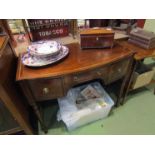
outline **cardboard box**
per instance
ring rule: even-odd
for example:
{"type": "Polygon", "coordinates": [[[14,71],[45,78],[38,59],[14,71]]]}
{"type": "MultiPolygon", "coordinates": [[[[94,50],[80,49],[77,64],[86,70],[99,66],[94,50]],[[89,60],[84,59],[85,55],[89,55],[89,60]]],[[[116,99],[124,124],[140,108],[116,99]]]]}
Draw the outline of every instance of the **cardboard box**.
{"type": "Polygon", "coordinates": [[[146,85],[150,83],[153,78],[154,74],[155,74],[155,70],[151,70],[146,72],[139,74],[141,73],[136,72],[134,73],[133,80],[132,89],[135,89],[146,85]]]}

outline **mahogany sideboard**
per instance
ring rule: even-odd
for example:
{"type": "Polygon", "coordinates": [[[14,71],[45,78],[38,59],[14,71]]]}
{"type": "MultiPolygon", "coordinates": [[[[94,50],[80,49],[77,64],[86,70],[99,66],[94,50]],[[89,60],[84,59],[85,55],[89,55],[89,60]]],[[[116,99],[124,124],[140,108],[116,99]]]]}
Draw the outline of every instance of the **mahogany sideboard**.
{"type": "Polygon", "coordinates": [[[121,102],[123,91],[129,75],[129,71],[131,68],[133,61],[134,53],[130,50],[124,49],[119,45],[115,45],[115,47],[111,49],[89,49],[81,50],[79,43],[74,43],[66,45],[69,49],[69,53],[68,57],[63,60],[63,61],[56,64],[41,68],[32,68],[24,66],[21,61],[21,57],[19,57],[18,66],[16,75],[16,79],[19,83],[22,89],[30,104],[33,108],[41,124],[43,130],[47,133],[47,130],[38,107],[37,102],[38,101],[48,100],[53,99],[60,97],[65,96],[68,90],[72,87],[78,84],[92,80],[97,79],[101,79],[105,85],[107,85],[117,80],[122,79],[121,87],[118,91],[118,97],[116,105],[117,105],[121,102]]]}
{"type": "Polygon", "coordinates": [[[14,54],[14,51],[10,43],[9,38],[7,35],[3,35],[5,36],[0,36],[0,134],[16,134],[17,132],[21,132],[25,134],[33,134],[33,130],[30,124],[29,119],[29,115],[26,104],[17,86],[17,84],[15,80],[16,72],[17,59],[14,54]]]}

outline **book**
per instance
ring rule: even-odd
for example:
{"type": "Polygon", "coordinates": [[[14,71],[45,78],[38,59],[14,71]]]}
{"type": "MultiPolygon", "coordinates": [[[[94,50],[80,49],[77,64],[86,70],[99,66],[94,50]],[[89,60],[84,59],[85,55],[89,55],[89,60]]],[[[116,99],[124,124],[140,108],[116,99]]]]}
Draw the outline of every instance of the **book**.
{"type": "Polygon", "coordinates": [[[130,35],[136,36],[149,41],[150,40],[155,38],[155,33],[141,29],[142,28],[137,28],[133,29],[130,33],[130,35]]]}
{"type": "Polygon", "coordinates": [[[147,45],[151,42],[150,41],[136,36],[132,35],[131,34],[129,38],[131,38],[129,39],[135,40],[147,45]]]}
{"type": "Polygon", "coordinates": [[[149,45],[144,44],[138,41],[131,39],[129,39],[128,42],[133,43],[133,44],[138,45],[143,48],[148,49],[149,49],[149,45]]]}

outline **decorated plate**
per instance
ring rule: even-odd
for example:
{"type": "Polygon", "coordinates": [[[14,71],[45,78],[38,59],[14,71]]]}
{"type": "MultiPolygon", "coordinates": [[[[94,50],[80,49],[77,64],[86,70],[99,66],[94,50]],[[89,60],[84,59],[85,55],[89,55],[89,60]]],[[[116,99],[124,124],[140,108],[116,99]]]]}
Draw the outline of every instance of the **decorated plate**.
{"type": "Polygon", "coordinates": [[[32,55],[39,57],[46,57],[54,55],[59,54],[59,53],[61,49],[61,44],[55,41],[39,41],[34,43],[33,43],[29,46],[27,50],[29,54],[30,53],[32,55]]]}
{"type": "Polygon", "coordinates": [[[22,57],[22,63],[27,66],[34,67],[38,67],[45,66],[51,64],[52,64],[59,61],[67,56],[69,52],[69,50],[66,46],[62,46],[61,50],[58,55],[46,57],[47,58],[38,58],[34,56],[29,53],[25,53],[22,57]]]}

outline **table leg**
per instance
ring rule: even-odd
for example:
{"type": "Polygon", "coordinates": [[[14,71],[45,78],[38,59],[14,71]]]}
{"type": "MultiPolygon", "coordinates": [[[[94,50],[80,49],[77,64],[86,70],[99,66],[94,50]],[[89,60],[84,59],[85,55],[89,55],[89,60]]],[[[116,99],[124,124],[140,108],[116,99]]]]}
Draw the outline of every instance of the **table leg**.
{"type": "Polygon", "coordinates": [[[46,133],[48,132],[47,128],[43,120],[43,118],[37,104],[36,103],[31,91],[32,90],[28,87],[28,83],[27,83],[23,81],[20,83],[20,84],[24,94],[26,97],[30,106],[32,106],[33,109],[37,117],[37,118],[41,125],[42,130],[46,133]]]}
{"type": "Polygon", "coordinates": [[[124,93],[121,104],[124,104],[125,99],[129,91],[133,77],[134,73],[138,63],[135,59],[134,62],[133,62],[131,70],[130,69],[129,74],[126,84],[124,91],[124,93]]]}
{"type": "Polygon", "coordinates": [[[32,104],[31,102],[31,105],[39,121],[41,125],[42,130],[46,133],[48,132],[47,128],[44,123],[41,113],[38,107],[34,101],[32,104]]]}
{"type": "Polygon", "coordinates": [[[126,85],[128,79],[130,75],[131,70],[132,71],[133,57],[131,60],[128,68],[127,71],[128,72],[124,78],[122,83],[121,86],[119,94],[117,98],[116,105],[117,106],[118,106],[123,103],[122,100],[124,101],[122,97],[123,97],[123,95],[126,85]]]}

